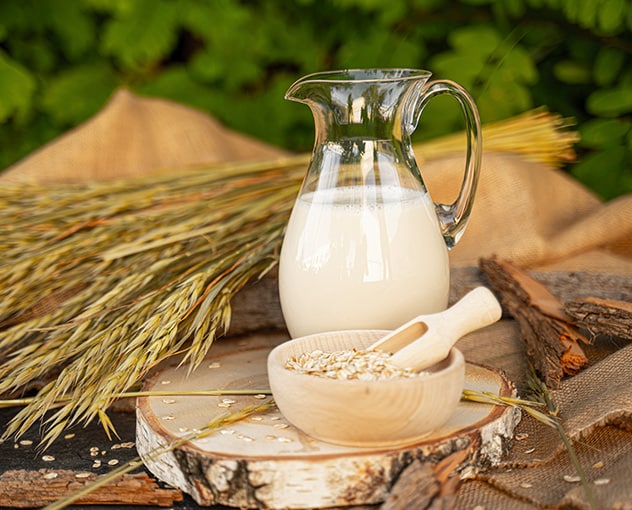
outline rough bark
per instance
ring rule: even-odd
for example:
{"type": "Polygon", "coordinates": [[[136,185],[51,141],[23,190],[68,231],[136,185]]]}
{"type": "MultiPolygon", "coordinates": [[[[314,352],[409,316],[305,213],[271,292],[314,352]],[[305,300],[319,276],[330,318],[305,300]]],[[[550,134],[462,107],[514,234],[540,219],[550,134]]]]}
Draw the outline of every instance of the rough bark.
{"type": "Polygon", "coordinates": [[[565,302],[564,306],[565,312],[576,321],[577,325],[594,335],[598,334],[612,336],[628,340],[632,340],[632,302],[621,301],[609,299],[603,299],[592,297],[565,302]]]}
{"type": "Polygon", "coordinates": [[[394,486],[385,502],[381,505],[380,510],[408,510],[411,508],[422,510],[428,509],[433,500],[437,498],[441,489],[440,484],[436,478],[434,471],[434,464],[430,462],[423,462],[416,460],[402,472],[398,481],[394,486]]]}
{"type": "Polygon", "coordinates": [[[507,261],[494,258],[480,260],[480,267],[492,287],[499,295],[504,307],[518,322],[521,338],[525,344],[527,355],[546,385],[551,388],[558,388],[563,376],[575,374],[589,362],[579,343],[588,341],[577,329],[570,325],[572,321],[563,311],[563,303],[542,284],[523,271],[507,261]]]}
{"type": "MultiPolygon", "coordinates": [[[[6,471],[0,477],[0,507],[29,508],[41,507],[58,500],[94,481],[98,477],[94,473],[59,470],[42,469],[37,471],[21,470],[6,471]]],[[[172,506],[174,502],[184,500],[181,490],[160,488],[155,481],[143,473],[123,475],[116,480],[87,494],[75,503],[81,505],[118,505],[122,504],[133,505],[151,505],[165,507],[172,506]]]]}
{"type": "MultiPolygon", "coordinates": [[[[188,493],[202,506],[218,504],[244,508],[327,508],[343,506],[377,504],[386,500],[394,484],[401,480],[405,469],[414,463],[435,463],[457,452],[464,451],[464,460],[459,469],[477,470],[499,462],[507,452],[520,413],[513,408],[483,405],[462,402],[452,420],[417,443],[404,446],[364,448],[338,446],[315,440],[291,426],[276,409],[228,426],[226,430],[186,443],[155,459],[147,459],[147,453],[176,439],[183,430],[196,430],[226,411],[222,397],[193,397],[166,399],[155,397],[142,397],[138,401],[136,446],[148,469],[159,479],[188,493]]],[[[188,375],[187,367],[172,366],[157,370],[146,384],[146,389],[159,388],[174,391],[189,388],[224,388],[241,389],[265,387],[268,346],[278,341],[279,335],[266,338],[259,333],[235,342],[221,342],[214,346],[211,360],[188,375]],[[236,351],[231,343],[241,347],[236,351]]],[[[515,394],[515,388],[502,374],[484,367],[469,364],[466,370],[466,387],[478,391],[488,391],[506,396],[515,394]]],[[[232,395],[227,401],[236,410],[256,402],[251,396],[232,395]]],[[[409,474],[416,487],[426,486],[421,472],[409,474]]],[[[455,476],[438,483],[442,487],[454,483],[455,476]]],[[[441,473],[454,471],[457,464],[449,464],[441,473]]],[[[446,501],[451,494],[432,499],[446,501]]],[[[432,472],[432,479],[440,475],[432,472]]]]}

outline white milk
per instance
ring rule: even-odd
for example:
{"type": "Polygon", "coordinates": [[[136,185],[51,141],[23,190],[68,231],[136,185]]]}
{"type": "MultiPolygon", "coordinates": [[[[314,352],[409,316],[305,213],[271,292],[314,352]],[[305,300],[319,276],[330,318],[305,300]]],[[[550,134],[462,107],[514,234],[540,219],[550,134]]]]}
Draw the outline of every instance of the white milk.
{"type": "Polygon", "coordinates": [[[393,329],[420,314],[437,312],[446,308],[449,290],[449,269],[447,249],[440,231],[433,204],[427,194],[408,189],[369,187],[368,194],[383,198],[374,206],[362,206],[359,187],[344,187],[302,195],[293,209],[282,248],[279,272],[279,286],[282,309],[289,332],[294,337],[325,331],[348,329],[393,329]]]}

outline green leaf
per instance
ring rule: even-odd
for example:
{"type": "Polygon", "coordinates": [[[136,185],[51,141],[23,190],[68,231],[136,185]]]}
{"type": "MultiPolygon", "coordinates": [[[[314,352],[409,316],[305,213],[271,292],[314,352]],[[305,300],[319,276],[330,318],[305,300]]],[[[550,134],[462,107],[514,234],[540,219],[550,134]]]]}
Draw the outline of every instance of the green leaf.
{"type": "Polygon", "coordinates": [[[192,59],[188,67],[193,75],[201,81],[207,83],[220,82],[226,70],[224,62],[215,54],[208,47],[203,50],[198,52],[192,59]]]}
{"type": "Polygon", "coordinates": [[[202,81],[208,83],[219,83],[228,91],[236,90],[246,86],[251,83],[255,83],[264,77],[264,66],[255,59],[244,58],[238,67],[234,66],[234,56],[223,52],[212,51],[212,47],[200,52],[193,58],[189,67],[194,78],[198,78],[202,81]]]}
{"type": "Polygon", "coordinates": [[[43,111],[49,114],[57,125],[64,126],[70,126],[75,125],[85,120],[98,111],[118,84],[112,69],[105,63],[100,62],[93,64],[86,64],[74,67],[58,74],[50,82],[44,92],[42,103],[43,111]]]}
{"type": "Polygon", "coordinates": [[[21,123],[25,121],[32,108],[32,101],[36,86],[35,78],[23,67],[19,63],[12,60],[0,50],[0,123],[14,116],[17,122],[21,123]]]}
{"type": "Polygon", "coordinates": [[[138,69],[158,61],[169,53],[175,45],[179,18],[180,3],[166,0],[136,0],[127,5],[128,9],[120,11],[116,17],[109,21],[105,29],[102,47],[104,53],[113,57],[128,69],[138,69]]]}
{"type": "Polygon", "coordinates": [[[407,16],[410,8],[408,0],[393,0],[385,3],[383,0],[379,2],[382,10],[378,12],[378,18],[381,25],[391,26],[394,24],[398,23],[407,16]]]}
{"type": "Polygon", "coordinates": [[[418,7],[422,9],[431,10],[436,8],[440,8],[444,6],[444,0],[412,0],[409,4],[415,7],[418,7]]]}
{"type": "Polygon", "coordinates": [[[509,0],[508,5],[508,9],[513,17],[520,17],[524,15],[527,8],[526,4],[521,0],[509,0]]]}
{"type": "Polygon", "coordinates": [[[554,69],[555,76],[562,82],[570,84],[582,84],[591,82],[592,75],[591,71],[585,63],[572,60],[563,60],[555,64],[554,69]]]}
{"type": "Polygon", "coordinates": [[[338,54],[340,67],[347,68],[378,67],[417,67],[419,62],[423,59],[425,52],[425,47],[421,44],[395,36],[387,27],[380,27],[380,30],[374,30],[360,37],[346,41],[342,44],[338,54]]]}
{"type": "Polygon", "coordinates": [[[628,119],[592,119],[582,124],[579,129],[581,140],[581,146],[596,148],[612,145],[620,145],[627,132],[630,132],[632,125],[632,121],[628,119]]]}
{"type": "Polygon", "coordinates": [[[236,90],[254,83],[260,83],[264,78],[268,58],[265,45],[260,44],[261,39],[265,41],[264,28],[257,22],[256,13],[235,2],[216,2],[218,3],[194,4],[182,15],[182,23],[205,42],[204,46],[191,56],[189,67],[193,77],[208,83],[217,83],[228,91],[236,90]],[[239,65],[234,65],[238,57],[239,65]],[[235,37],[236,32],[242,36],[235,37]]]}
{"type": "Polygon", "coordinates": [[[632,111],[632,87],[621,87],[597,90],[588,96],[587,103],[587,108],[590,113],[600,116],[612,117],[621,115],[632,111]]]}
{"type": "Polygon", "coordinates": [[[192,106],[202,110],[210,111],[215,103],[212,98],[211,90],[192,78],[185,66],[172,66],[150,83],[138,88],[138,91],[142,94],[166,98],[192,106]]]}
{"type": "Polygon", "coordinates": [[[467,26],[463,28],[454,30],[449,36],[449,40],[452,47],[460,53],[480,59],[487,59],[500,45],[501,39],[497,31],[491,26],[480,25],[476,26],[467,26]]]}
{"type": "Polygon", "coordinates": [[[196,35],[211,44],[222,44],[228,41],[236,42],[241,39],[250,37],[251,31],[254,27],[253,23],[254,11],[245,7],[234,1],[223,1],[219,2],[191,2],[187,4],[187,8],[181,13],[182,24],[192,31],[196,35]]]}
{"type": "Polygon", "coordinates": [[[436,72],[437,77],[455,80],[464,87],[468,89],[472,88],[475,80],[482,73],[484,66],[484,62],[470,57],[450,52],[446,52],[438,55],[431,60],[430,68],[436,72]]]}
{"type": "Polygon", "coordinates": [[[10,32],[22,32],[27,28],[35,32],[39,31],[40,20],[32,15],[32,9],[28,8],[23,0],[4,0],[0,2],[0,23],[10,32]]]}
{"type": "Polygon", "coordinates": [[[502,2],[493,2],[492,4],[495,9],[500,10],[504,13],[505,11],[511,18],[518,18],[522,17],[525,13],[526,7],[522,0],[505,0],[502,2]]]}
{"type": "Polygon", "coordinates": [[[77,1],[57,0],[49,0],[50,7],[50,26],[58,36],[61,43],[70,58],[77,58],[88,50],[94,43],[96,29],[93,19],[84,9],[81,3],[77,1]]]}
{"type": "Polygon", "coordinates": [[[458,131],[463,128],[463,117],[457,102],[453,98],[446,95],[442,95],[434,98],[428,104],[422,114],[417,128],[413,135],[413,140],[418,141],[431,139],[438,136],[458,131]]]}
{"type": "Polygon", "coordinates": [[[488,88],[478,96],[477,102],[482,118],[487,122],[499,120],[509,117],[532,107],[532,101],[530,93],[527,87],[523,86],[515,82],[510,85],[499,83],[490,83],[488,88]]]}
{"type": "Polygon", "coordinates": [[[5,25],[11,34],[11,43],[20,42],[26,46],[44,43],[48,44],[47,52],[63,53],[72,60],[82,54],[93,44],[96,31],[91,13],[86,12],[81,1],[51,0],[24,1],[4,0],[0,4],[0,24],[5,25]]]}
{"type": "Polygon", "coordinates": [[[600,6],[601,0],[589,0],[581,1],[573,0],[573,3],[576,4],[577,14],[576,20],[579,25],[585,28],[593,28],[597,26],[597,16],[600,6]]]}
{"type": "Polygon", "coordinates": [[[130,11],[134,8],[132,4],[136,1],[134,0],[83,0],[85,3],[97,11],[110,13],[113,14],[122,14],[130,11]]]}
{"type": "MultiPolygon", "coordinates": [[[[538,71],[531,56],[520,46],[516,46],[509,50],[505,53],[498,65],[499,68],[508,70],[512,75],[505,78],[507,79],[514,79],[524,83],[532,84],[536,82],[538,78],[538,71]]],[[[492,76],[494,71],[492,70],[492,76]]]]}
{"type": "Polygon", "coordinates": [[[363,10],[377,10],[383,7],[383,3],[382,0],[333,0],[332,2],[335,6],[344,8],[346,9],[354,7],[359,7],[363,10]]]}
{"type": "Polygon", "coordinates": [[[59,59],[55,48],[51,47],[50,43],[43,36],[34,36],[27,38],[11,38],[7,45],[12,58],[28,69],[34,76],[46,74],[57,71],[59,67],[59,59]]]}
{"type": "Polygon", "coordinates": [[[624,51],[618,48],[603,46],[598,52],[594,62],[593,73],[594,80],[596,84],[602,87],[612,85],[622,68],[626,57],[624,51]]]}
{"type": "Polygon", "coordinates": [[[11,123],[0,124],[0,147],[2,147],[2,151],[0,151],[0,169],[3,169],[16,162],[62,133],[61,129],[51,126],[49,118],[45,115],[34,115],[28,124],[28,136],[25,136],[25,131],[24,127],[11,123]]]}
{"type": "Polygon", "coordinates": [[[599,27],[605,34],[614,34],[618,32],[624,21],[626,10],[632,10],[632,5],[627,5],[626,7],[627,0],[605,0],[602,1],[597,13],[598,15],[599,27]]]}
{"type": "Polygon", "coordinates": [[[601,197],[607,200],[628,192],[632,191],[630,187],[631,180],[629,174],[630,170],[624,164],[626,157],[631,157],[624,146],[612,146],[603,150],[592,153],[586,156],[572,168],[572,174],[579,180],[587,186],[598,193],[601,197]]]}
{"type": "MultiPolygon", "coordinates": [[[[248,30],[254,33],[256,41],[253,45],[258,48],[261,53],[266,55],[267,60],[275,65],[282,62],[299,70],[308,72],[321,70],[323,66],[322,62],[328,57],[332,58],[333,54],[328,53],[331,40],[335,35],[337,29],[333,26],[321,33],[315,32],[310,16],[302,16],[298,13],[287,13],[287,8],[273,3],[265,2],[259,15],[267,20],[264,26],[255,20],[255,26],[262,29],[255,32],[252,27],[248,30]]],[[[344,39],[353,39],[352,34],[344,39]]],[[[347,26],[347,31],[353,30],[347,26]]],[[[319,9],[318,5],[313,9],[319,9]]]]}
{"type": "MultiPolygon", "coordinates": [[[[564,13],[567,19],[572,22],[578,22],[579,18],[582,1],[571,0],[562,2],[564,13]]],[[[584,4],[593,3],[594,0],[588,0],[584,2],[584,4]]]]}

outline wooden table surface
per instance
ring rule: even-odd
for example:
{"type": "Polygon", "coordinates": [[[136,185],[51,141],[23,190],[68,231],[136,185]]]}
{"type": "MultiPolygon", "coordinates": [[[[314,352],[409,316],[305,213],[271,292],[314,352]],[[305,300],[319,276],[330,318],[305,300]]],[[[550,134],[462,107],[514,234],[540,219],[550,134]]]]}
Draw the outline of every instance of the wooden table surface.
{"type": "MultiPolygon", "coordinates": [[[[19,440],[23,441],[33,441],[33,445],[19,444],[10,439],[0,444],[0,475],[11,470],[65,469],[79,472],[86,471],[102,475],[113,469],[106,462],[114,459],[123,464],[137,456],[136,448],[117,448],[113,450],[112,446],[135,441],[135,414],[131,412],[109,412],[120,438],[108,439],[100,425],[95,422],[84,428],[80,426],[70,430],[65,434],[75,434],[72,438],[66,439],[62,437],[43,453],[38,449],[39,427],[35,427],[19,440]],[[92,468],[95,458],[102,459],[102,466],[97,469],[92,468]],[[101,454],[97,457],[90,456],[92,447],[98,447],[101,454]],[[54,457],[53,461],[42,460],[46,456],[54,457]],[[107,452],[103,456],[101,452],[107,452]]],[[[170,508],[187,510],[202,508],[185,493],[183,502],[175,502],[170,508]]],[[[0,409],[0,426],[4,427],[16,413],[17,409],[0,409]]],[[[118,506],[89,505],[91,510],[105,509],[138,509],[138,506],[118,506]]],[[[222,506],[212,506],[212,510],[222,510],[227,508],[222,506]]],[[[162,508],[157,506],[142,506],[148,510],[162,508]]],[[[149,477],[154,478],[152,474],[145,470],[149,477]]],[[[12,508],[10,507],[0,506],[0,508],[12,508]]],[[[140,469],[134,472],[144,471],[140,469]]]]}
{"type": "MultiPolygon", "coordinates": [[[[0,482],[4,473],[15,470],[63,469],[103,474],[112,469],[106,462],[116,459],[120,464],[137,457],[135,447],[112,449],[112,445],[134,442],[136,418],[133,411],[123,412],[110,410],[109,414],[119,434],[119,438],[108,439],[100,425],[95,422],[84,428],[79,426],[64,433],[75,435],[67,439],[63,436],[44,452],[36,448],[40,435],[39,427],[35,426],[16,444],[12,439],[0,443],[0,482]],[[102,467],[93,468],[95,457],[90,455],[93,447],[98,447],[101,453],[102,467]],[[54,459],[45,460],[44,456],[49,456],[54,459]]],[[[539,277],[561,298],[579,293],[581,288],[606,294],[616,291],[617,296],[603,295],[611,298],[631,300],[632,287],[630,277],[617,278],[615,284],[611,284],[609,275],[599,275],[540,273],[539,277]],[[569,278],[575,282],[569,286],[569,278]]],[[[234,316],[250,317],[253,324],[241,324],[242,330],[252,331],[253,326],[278,327],[282,322],[273,291],[274,281],[265,279],[254,292],[246,292],[237,298],[234,316]],[[261,292],[261,286],[268,287],[267,292],[261,292]],[[246,312],[239,315],[240,308],[246,312]]],[[[522,345],[518,342],[514,320],[504,320],[495,326],[497,334],[494,344],[494,350],[502,346],[502,352],[496,352],[497,360],[485,360],[493,366],[498,360],[503,359],[502,367],[510,380],[518,382],[524,374],[526,361],[522,345]]],[[[452,301],[480,283],[475,270],[469,269],[458,271],[453,290],[452,301]]],[[[485,338],[471,335],[460,346],[467,358],[479,362],[476,356],[484,347],[485,338]]],[[[192,498],[184,493],[183,501],[174,503],[171,507],[178,509],[201,509],[192,498]]],[[[0,430],[4,430],[10,419],[19,411],[15,408],[0,409],[0,430]]],[[[89,506],[95,510],[102,508],[124,508],[137,509],[139,506],[89,506]]],[[[213,510],[222,510],[228,507],[214,506],[213,510]]],[[[155,479],[149,472],[145,471],[150,478],[155,479]]],[[[142,508],[161,508],[146,506],[142,508]]]]}

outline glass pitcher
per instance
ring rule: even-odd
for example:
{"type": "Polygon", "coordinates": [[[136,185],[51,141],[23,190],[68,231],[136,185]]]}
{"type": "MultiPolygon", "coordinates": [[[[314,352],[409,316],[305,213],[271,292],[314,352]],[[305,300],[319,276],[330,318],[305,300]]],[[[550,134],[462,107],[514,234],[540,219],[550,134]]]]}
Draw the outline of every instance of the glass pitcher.
{"type": "Polygon", "coordinates": [[[309,105],[315,120],[315,141],[311,161],[292,211],[283,242],[279,261],[279,292],[284,319],[292,337],[327,331],[351,329],[393,329],[420,314],[437,312],[447,308],[449,289],[449,269],[448,250],[457,243],[466,226],[476,190],[481,160],[480,120],[476,106],[468,93],[456,83],[445,80],[429,81],[431,72],[411,69],[369,69],[324,72],[305,76],[290,86],[285,98],[309,105]],[[465,117],[467,147],[465,172],[458,197],[453,204],[435,204],[429,196],[413,154],[410,138],[428,101],[439,93],[456,97],[465,117]]]}

